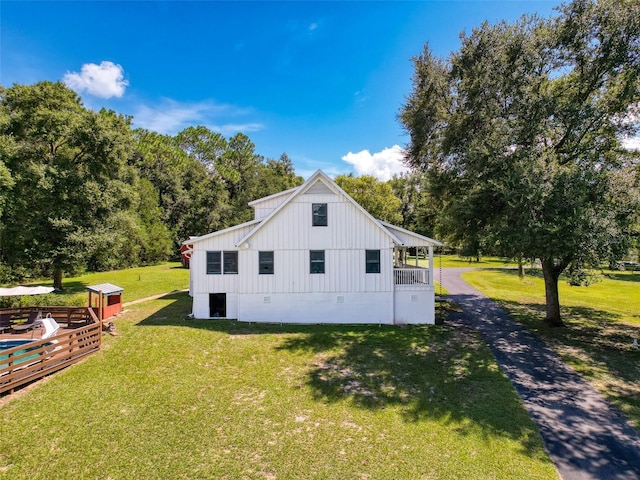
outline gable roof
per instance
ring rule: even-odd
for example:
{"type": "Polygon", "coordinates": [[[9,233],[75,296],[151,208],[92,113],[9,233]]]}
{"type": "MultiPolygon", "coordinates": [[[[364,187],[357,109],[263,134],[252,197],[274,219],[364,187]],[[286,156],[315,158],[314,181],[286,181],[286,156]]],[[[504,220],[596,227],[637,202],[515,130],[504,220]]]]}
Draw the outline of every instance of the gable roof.
{"type": "Polygon", "coordinates": [[[345,197],[355,208],[372,221],[374,225],[381,229],[396,245],[419,246],[443,246],[443,243],[397,226],[376,219],[321,170],[317,170],[305,183],[300,186],[252,201],[248,205],[253,206],[280,196],[290,195],[283,202],[268,215],[261,219],[257,219],[197,237],[191,237],[183,242],[183,245],[189,245],[236,230],[256,225],[247,234],[236,243],[237,247],[243,244],[257,232],[273,217],[283,209],[296,197],[315,190],[334,193],[345,197]]]}
{"type": "Polygon", "coordinates": [[[263,219],[259,219],[250,221],[221,230],[200,236],[195,237],[191,237],[183,242],[181,243],[184,245],[189,245],[194,244],[207,239],[227,233],[232,231],[250,226],[256,224],[258,224],[263,221],[263,219]]]}
{"type": "Polygon", "coordinates": [[[300,186],[296,187],[294,187],[290,189],[286,190],[261,198],[254,200],[248,203],[249,207],[254,207],[259,204],[272,199],[283,196],[292,194],[294,191],[300,188],[300,186]]]}
{"type": "Polygon", "coordinates": [[[326,188],[335,193],[343,196],[358,210],[365,216],[376,226],[382,230],[384,234],[391,238],[394,243],[402,246],[403,243],[395,234],[385,227],[362,207],[321,170],[317,170],[304,184],[299,187],[281,204],[262,220],[260,224],[249,232],[235,244],[238,246],[246,242],[257,232],[275,216],[281,211],[295,198],[313,188],[318,182],[322,182],[326,188]]]}

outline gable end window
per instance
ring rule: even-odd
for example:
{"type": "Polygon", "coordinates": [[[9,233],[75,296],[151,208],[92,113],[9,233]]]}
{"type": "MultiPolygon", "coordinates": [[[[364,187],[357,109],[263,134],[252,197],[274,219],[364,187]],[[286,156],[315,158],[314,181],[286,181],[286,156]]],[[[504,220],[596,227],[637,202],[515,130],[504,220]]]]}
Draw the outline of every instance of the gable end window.
{"type": "Polygon", "coordinates": [[[310,253],[310,274],[325,274],[325,251],[316,250],[312,250],[310,253]]]}
{"type": "Polygon", "coordinates": [[[221,251],[206,251],[206,274],[221,274],[222,272],[221,255],[221,251]]]}
{"type": "Polygon", "coordinates": [[[327,203],[318,204],[314,203],[312,206],[312,213],[313,217],[312,226],[328,226],[327,215],[327,203]]]}
{"type": "Polygon", "coordinates": [[[366,250],[366,273],[380,273],[380,250],[366,250]]]}
{"type": "Polygon", "coordinates": [[[274,274],[274,251],[260,251],[259,254],[259,274],[274,274]]]}
{"type": "Polygon", "coordinates": [[[238,274],[238,251],[232,251],[228,252],[224,251],[223,254],[223,274],[238,274]]]}

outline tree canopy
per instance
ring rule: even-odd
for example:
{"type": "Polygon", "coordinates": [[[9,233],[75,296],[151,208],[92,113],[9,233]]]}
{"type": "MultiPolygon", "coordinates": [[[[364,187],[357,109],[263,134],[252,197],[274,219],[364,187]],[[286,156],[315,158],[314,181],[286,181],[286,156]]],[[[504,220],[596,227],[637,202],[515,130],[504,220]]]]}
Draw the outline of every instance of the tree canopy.
{"type": "Polygon", "coordinates": [[[337,176],[334,181],[370,214],[377,219],[397,225],[401,224],[403,219],[401,213],[402,202],[394,193],[389,183],[378,181],[375,177],[367,175],[356,177],[351,174],[337,176]]]}
{"type": "Polygon", "coordinates": [[[636,160],[621,147],[620,138],[638,132],[637,106],[640,98],[640,7],[638,2],[578,0],[561,7],[555,18],[524,17],[514,23],[484,24],[463,37],[460,50],[445,59],[435,56],[427,45],[414,62],[413,90],[399,116],[410,135],[408,163],[428,176],[431,192],[443,202],[441,227],[451,241],[464,247],[469,252],[488,250],[516,258],[540,258],[544,274],[547,303],[547,320],[554,325],[562,325],[557,285],[561,272],[615,259],[627,250],[638,211],[638,176],[636,160]]]}
{"type": "Polygon", "coordinates": [[[62,273],[86,270],[105,270],[151,263],[177,257],[180,244],[191,235],[200,235],[250,219],[252,212],[248,201],[302,184],[286,154],[277,159],[267,159],[255,153],[255,146],[246,135],[239,133],[228,139],[202,126],[187,128],[173,137],[130,127],[130,118],[105,110],[97,112],[85,108],[79,97],[60,82],[40,82],[33,85],[17,85],[0,90],[0,282],[13,281],[29,276],[53,275],[55,288],[62,288],[62,273]]]}

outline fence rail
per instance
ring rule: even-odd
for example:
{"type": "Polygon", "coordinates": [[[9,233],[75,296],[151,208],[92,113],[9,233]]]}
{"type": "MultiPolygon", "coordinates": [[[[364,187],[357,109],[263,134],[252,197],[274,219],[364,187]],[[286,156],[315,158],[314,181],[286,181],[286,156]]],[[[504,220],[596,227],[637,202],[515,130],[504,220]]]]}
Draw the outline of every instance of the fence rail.
{"type": "MultiPolygon", "coordinates": [[[[0,394],[6,392],[12,393],[15,388],[36,380],[78,362],[86,356],[98,350],[101,346],[102,326],[91,309],[84,308],[90,324],[71,330],[67,330],[60,334],[43,340],[35,340],[26,344],[9,349],[0,351],[0,394]]],[[[38,310],[48,313],[55,311],[62,314],[64,307],[43,307],[38,310]]]]}
{"type": "Polygon", "coordinates": [[[394,285],[429,285],[429,269],[416,268],[412,269],[410,268],[402,268],[398,269],[394,269],[394,285]]]}

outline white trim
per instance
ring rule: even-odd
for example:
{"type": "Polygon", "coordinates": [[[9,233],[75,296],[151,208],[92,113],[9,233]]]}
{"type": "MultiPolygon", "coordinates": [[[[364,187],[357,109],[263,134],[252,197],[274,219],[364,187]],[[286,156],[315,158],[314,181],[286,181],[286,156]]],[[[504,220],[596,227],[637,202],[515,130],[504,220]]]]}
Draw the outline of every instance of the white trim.
{"type": "Polygon", "coordinates": [[[201,241],[223,234],[239,229],[247,227],[252,225],[257,224],[263,221],[263,219],[258,219],[247,222],[221,230],[217,231],[198,237],[192,237],[191,239],[187,240],[182,243],[184,245],[189,245],[197,243],[201,241]]]}
{"type": "Polygon", "coordinates": [[[280,196],[284,196],[285,195],[294,193],[297,189],[301,188],[301,186],[299,186],[290,189],[273,194],[259,199],[254,200],[248,203],[249,206],[253,207],[256,205],[265,201],[271,200],[280,196]]]}

